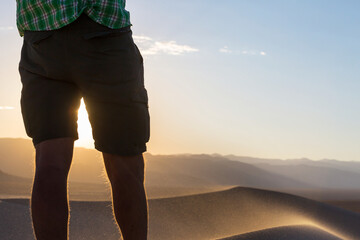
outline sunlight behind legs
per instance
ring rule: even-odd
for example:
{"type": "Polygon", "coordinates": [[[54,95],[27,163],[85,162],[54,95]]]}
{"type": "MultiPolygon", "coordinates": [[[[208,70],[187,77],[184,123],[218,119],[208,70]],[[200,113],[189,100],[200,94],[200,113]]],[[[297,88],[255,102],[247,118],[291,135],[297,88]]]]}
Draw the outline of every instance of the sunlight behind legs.
{"type": "Polygon", "coordinates": [[[89,121],[88,116],[85,105],[83,99],[81,99],[81,103],[80,107],[78,111],[78,122],[77,120],[78,125],[78,129],[79,139],[75,142],[75,146],[80,147],[90,148],[94,148],[94,146],[92,132],[91,126],[89,121]]]}

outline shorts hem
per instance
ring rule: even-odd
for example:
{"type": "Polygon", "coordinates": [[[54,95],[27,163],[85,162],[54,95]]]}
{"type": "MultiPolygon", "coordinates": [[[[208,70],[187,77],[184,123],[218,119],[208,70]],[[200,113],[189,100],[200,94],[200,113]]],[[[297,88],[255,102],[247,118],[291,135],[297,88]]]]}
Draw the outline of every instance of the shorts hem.
{"type": "Polygon", "coordinates": [[[118,155],[123,156],[129,156],[141,154],[147,151],[147,149],[146,144],[142,144],[141,146],[136,147],[105,147],[102,145],[96,144],[95,142],[95,149],[101,152],[105,153],[118,155]]]}
{"type": "Polygon", "coordinates": [[[36,139],[33,138],[32,141],[34,146],[44,141],[49,140],[61,138],[73,138],[74,140],[75,141],[79,139],[78,136],[57,136],[53,137],[44,137],[36,139]]]}

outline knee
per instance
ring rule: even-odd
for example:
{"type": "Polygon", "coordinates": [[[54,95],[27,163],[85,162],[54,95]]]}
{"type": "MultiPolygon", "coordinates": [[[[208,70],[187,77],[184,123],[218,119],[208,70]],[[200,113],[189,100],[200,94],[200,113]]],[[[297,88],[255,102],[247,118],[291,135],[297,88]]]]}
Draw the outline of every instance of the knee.
{"type": "Polygon", "coordinates": [[[71,164],[72,160],[73,144],[73,139],[63,138],[55,139],[44,141],[36,145],[36,171],[42,174],[47,175],[50,173],[54,173],[55,175],[64,174],[68,174],[71,164]]]}
{"type": "Polygon", "coordinates": [[[36,168],[34,181],[34,185],[39,189],[37,190],[52,191],[58,191],[58,188],[62,188],[67,185],[67,180],[68,172],[63,169],[53,166],[41,166],[36,168]]]}
{"type": "Polygon", "coordinates": [[[106,169],[109,179],[112,184],[116,184],[120,185],[127,184],[131,184],[135,182],[142,184],[144,183],[144,175],[145,167],[144,160],[142,155],[130,156],[123,156],[108,154],[104,154],[104,160],[106,169]]]}
{"type": "Polygon", "coordinates": [[[35,171],[36,175],[46,178],[50,179],[52,178],[56,178],[60,177],[67,176],[69,171],[66,169],[55,165],[49,164],[42,164],[44,165],[40,165],[36,166],[35,171]]]}
{"type": "Polygon", "coordinates": [[[55,166],[49,165],[43,165],[36,168],[35,176],[33,184],[32,193],[32,199],[36,199],[40,198],[44,200],[47,199],[50,201],[57,201],[63,199],[63,196],[66,196],[67,188],[67,172],[63,169],[55,166]]]}
{"type": "Polygon", "coordinates": [[[70,163],[66,163],[66,162],[70,162],[71,160],[64,158],[60,156],[51,156],[41,155],[37,157],[37,159],[35,169],[36,176],[44,178],[51,180],[52,179],[67,178],[70,168],[70,163]]]}

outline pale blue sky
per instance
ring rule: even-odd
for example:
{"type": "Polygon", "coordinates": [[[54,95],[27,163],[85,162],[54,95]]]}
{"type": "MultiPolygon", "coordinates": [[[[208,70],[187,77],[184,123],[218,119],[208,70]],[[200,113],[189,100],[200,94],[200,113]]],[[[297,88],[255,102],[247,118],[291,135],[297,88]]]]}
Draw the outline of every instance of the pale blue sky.
{"type": "MultiPolygon", "coordinates": [[[[233,0],[214,1],[184,0],[180,1],[150,0],[136,0],[126,2],[131,13],[134,36],[145,58],[146,86],[149,92],[152,123],[149,153],[211,153],[232,154],[274,158],[290,158],[307,157],[315,159],[334,158],[341,160],[360,160],[360,129],[358,125],[360,121],[360,73],[360,44],[360,18],[358,13],[360,2],[356,1],[285,0],[281,1],[233,0]]],[[[0,2],[0,106],[9,106],[15,109],[0,109],[0,137],[25,137],[18,101],[21,88],[17,67],[22,40],[15,29],[15,1],[8,0],[0,2]]]]}

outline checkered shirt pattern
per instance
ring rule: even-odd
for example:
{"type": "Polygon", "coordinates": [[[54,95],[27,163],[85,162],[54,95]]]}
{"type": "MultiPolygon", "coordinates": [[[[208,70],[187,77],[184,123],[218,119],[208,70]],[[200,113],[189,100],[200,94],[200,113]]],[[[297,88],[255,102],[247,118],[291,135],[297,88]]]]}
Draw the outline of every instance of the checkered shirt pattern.
{"type": "Polygon", "coordinates": [[[25,30],[34,31],[54,30],[67,25],[74,21],[80,14],[84,12],[92,19],[97,22],[110,28],[116,29],[129,26],[131,25],[129,12],[125,10],[125,0],[17,0],[17,25],[20,35],[23,36],[25,30]]]}

